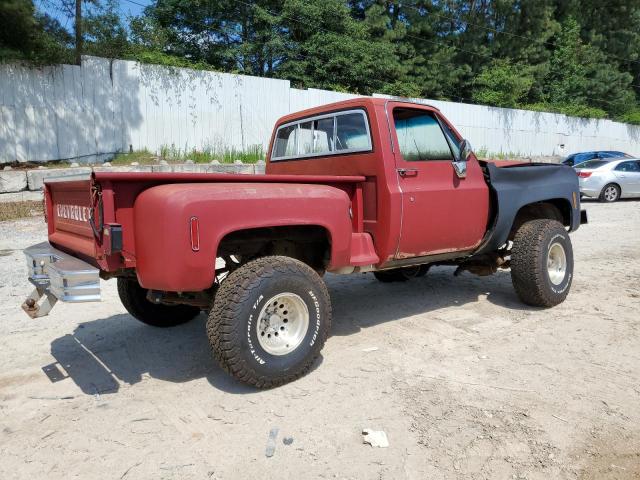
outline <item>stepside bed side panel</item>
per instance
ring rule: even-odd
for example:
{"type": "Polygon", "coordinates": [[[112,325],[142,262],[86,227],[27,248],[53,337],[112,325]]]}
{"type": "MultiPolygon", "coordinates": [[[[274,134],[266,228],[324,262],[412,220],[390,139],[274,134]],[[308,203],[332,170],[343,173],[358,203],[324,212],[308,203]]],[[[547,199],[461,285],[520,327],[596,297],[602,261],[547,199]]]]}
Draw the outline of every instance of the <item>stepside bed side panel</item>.
{"type": "Polygon", "coordinates": [[[487,162],[490,184],[490,189],[493,196],[494,213],[494,221],[487,236],[475,254],[494,251],[504,244],[507,240],[516,215],[523,206],[534,203],[551,200],[562,200],[567,202],[571,207],[570,231],[576,230],[580,224],[580,208],[578,179],[574,170],[570,167],[552,164],[527,164],[519,166],[499,167],[487,162]],[[576,198],[574,203],[574,193],[576,198]]]}
{"type": "Polygon", "coordinates": [[[229,233],[245,229],[276,226],[317,225],[325,228],[330,236],[332,266],[349,265],[352,225],[349,213],[350,199],[342,189],[323,185],[262,183],[217,183],[213,184],[172,184],[156,186],[142,192],[135,201],[134,222],[138,280],[144,288],[168,291],[200,291],[213,285],[215,260],[220,240],[229,233]],[[191,246],[190,220],[197,216],[199,225],[199,251],[193,251],[191,246]]]}

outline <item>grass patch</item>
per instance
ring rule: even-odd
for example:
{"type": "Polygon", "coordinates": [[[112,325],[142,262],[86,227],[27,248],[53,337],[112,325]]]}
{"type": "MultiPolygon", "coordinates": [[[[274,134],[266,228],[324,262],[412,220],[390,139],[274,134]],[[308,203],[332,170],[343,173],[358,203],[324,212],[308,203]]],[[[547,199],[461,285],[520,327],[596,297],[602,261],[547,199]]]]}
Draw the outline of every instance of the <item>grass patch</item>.
{"type": "Polygon", "coordinates": [[[161,147],[160,153],[160,157],[169,162],[182,162],[185,160],[191,160],[196,163],[209,163],[216,160],[222,163],[233,163],[238,160],[248,164],[253,164],[265,158],[265,156],[262,145],[251,145],[244,149],[239,149],[222,145],[207,146],[202,149],[193,149],[188,151],[177,148],[174,145],[161,147]]]}
{"type": "Polygon", "coordinates": [[[116,155],[111,162],[112,165],[128,165],[133,162],[137,162],[141,165],[158,164],[159,160],[164,160],[170,163],[183,163],[187,160],[191,160],[195,163],[209,163],[215,160],[221,163],[225,163],[229,164],[239,160],[246,164],[254,164],[261,160],[264,160],[265,156],[262,145],[256,144],[243,149],[239,149],[220,145],[216,146],[208,146],[202,149],[197,149],[185,150],[175,147],[175,145],[167,146],[162,146],[158,156],[147,150],[138,151],[130,153],[121,153],[116,155]]]}
{"type": "Polygon", "coordinates": [[[481,160],[508,160],[524,158],[528,156],[520,154],[519,153],[511,152],[503,153],[505,152],[489,152],[488,150],[483,148],[483,149],[474,150],[474,154],[481,160]]]}
{"type": "Polygon", "coordinates": [[[114,158],[109,162],[113,165],[128,165],[133,162],[137,162],[142,165],[153,164],[158,164],[157,156],[153,154],[147,150],[142,150],[129,153],[120,153],[116,154],[114,158]]]}
{"type": "Polygon", "coordinates": [[[18,219],[28,217],[43,215],[43,205],[41,201],[22,201],[18,202],[10,202],[0,203],[0,221],[4,221],[18,219]]]}

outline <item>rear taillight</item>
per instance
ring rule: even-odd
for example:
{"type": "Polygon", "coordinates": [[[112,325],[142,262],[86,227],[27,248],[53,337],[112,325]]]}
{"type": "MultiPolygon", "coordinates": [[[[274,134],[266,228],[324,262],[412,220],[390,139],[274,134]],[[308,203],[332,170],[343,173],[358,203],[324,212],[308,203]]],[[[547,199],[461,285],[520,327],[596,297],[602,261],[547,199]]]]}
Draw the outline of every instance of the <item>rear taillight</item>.
{"type": "Polygon", "coordinates": [[[123,247],[123,236],[122,227],[120,224],[110,223],[106,223],[103,228],[103,245],[105,252],[105,254],[109,255],[121,252],[123,247]]]}
{"type": "Polygon", "coordinates": [[[592,172],[587,172],[581,171],[577,173],[580,178],[587,178],[591,176],[592,174],[592,172]]]}

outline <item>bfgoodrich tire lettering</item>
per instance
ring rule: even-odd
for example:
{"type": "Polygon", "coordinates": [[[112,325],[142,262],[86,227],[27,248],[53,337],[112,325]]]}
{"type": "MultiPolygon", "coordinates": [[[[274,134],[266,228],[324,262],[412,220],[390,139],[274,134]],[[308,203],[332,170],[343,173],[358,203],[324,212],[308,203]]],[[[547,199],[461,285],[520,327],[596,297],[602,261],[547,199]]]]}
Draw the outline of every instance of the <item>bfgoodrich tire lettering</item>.
{"type": "Polygon", "coordinates": [[[318,274],[306,264],[292,258],[280,256],[271,256],[257,259],[249,262],[230,274],[228,278],[222,282],[207,323],[207,332],[214,355],[224,370],[243,382],[261,388],[268,388],[280,385],[298,378],[307,372],[319,354],[329,333],[331,320],[331,306],[327,289],[318,274]],[[304,336],[296,348],[285,354],[269,354],[258,341],[260,316],[269,302],[281,294],[292,294],[304,302],[309,316],[308,327],[304,336]]]}
{"type": "Polygon", "coordinates": [[[517,294],[524,303],[534,306],[545,307],[551,307],[563,302],[569,292],[573,277],[573,255],[571,242],[568,234],[564,227],[558,221],[545,219],[538,219],[524,223],[516,233],[511,254],[511,272],[512,282],[517,294]],[[555,268],[562,269],[553,262],[558,252],[564,255],[564,275],[559,277],[551,273],[555,268]]]}

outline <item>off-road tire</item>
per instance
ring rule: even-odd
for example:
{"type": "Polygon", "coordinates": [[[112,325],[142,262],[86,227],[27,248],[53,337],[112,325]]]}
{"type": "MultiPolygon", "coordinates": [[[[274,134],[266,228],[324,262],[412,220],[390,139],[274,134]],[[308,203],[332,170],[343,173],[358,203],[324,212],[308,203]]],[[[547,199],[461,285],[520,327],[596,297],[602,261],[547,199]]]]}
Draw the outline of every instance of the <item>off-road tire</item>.
{"type": "Polygon", "coordinates": [[[600,202],[609,203],[613,203],[619,200],[621,195],[621,189],[617,184],[611,183],[604,186],[598,198],[600,202]],[[607,198],[607,193],[606,195],[607,190],[612,188],[615,189],[616,195],[611,199],[607,198]]]}
{"type": "Polygon", "coordinates": [[[117,284],[118,294],[123,305],[128,312],[136,319],[148,325],[156,327],[171,327],[185,323],[196,317],[200,313],[200,309],[196,307],[187,305],[169,305],[157,304],[150,302],[147,298],[147,289],[142,288],[135,279],[127,278],[117,278],[117,284]]]}
{"type": "Polygon", "coordinates": [[[331,305],[327,288],[317,272],[307,265],[293,258],[282,256],[267,256],[250,261],[230,274],[221,284],[207,322],[207,333],[214,356],[224,370],[242,382],[258,388],[272,388],[292,381],[306,374],[318,356],[330,331],[331,321],[331,305]],[[297,294],[307,307],[309,315],[308,327],[300,344],[291,352],[281,355],[270,354],[258,342],[258,318],[265,304],[276,295],[287,293],[297,294]]]}
{"type": "Polygon", "coordinates": [[[514,237],[511,255],[511,276],[513,285],[517,294],[523,302],[531,306],[544,307],[552,307],[564,301],[569,292],[573,276],[573,255],[571,242],[568,233],[559,221],[544,219],[537,219],[526,222],[520,226],[514,237]],[[556,242],[564,249],[566,268],[562,281],[556,285],[551,280],[547,264],[549,251],[556,242]]]}
{"type": "Polygon", "coordinates": [[[377,271],[373,272],[375,278],[379,281],[384,283],[399,282],[403,282],[415,278],[423,277],[429,271],[429,265],[420,265],[415,267],[409,267],[377,271]]]}

